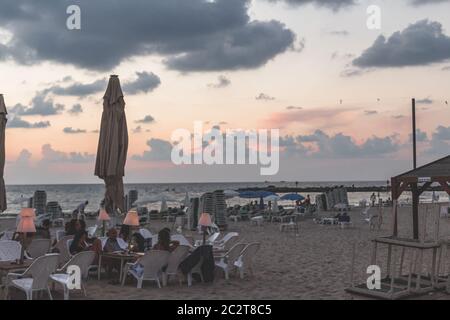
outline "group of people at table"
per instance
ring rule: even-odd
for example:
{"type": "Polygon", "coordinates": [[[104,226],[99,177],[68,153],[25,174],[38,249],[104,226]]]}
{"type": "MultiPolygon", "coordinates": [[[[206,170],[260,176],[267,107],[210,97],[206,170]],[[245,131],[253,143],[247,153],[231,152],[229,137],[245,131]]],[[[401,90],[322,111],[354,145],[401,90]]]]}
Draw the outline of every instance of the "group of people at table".
{"type": "MultiPolygon", "coordinates": [[[[142,253],[150,248],[154,250],[161,250],[171,252],[175,250],[180,242],[171,240],[171,232],[169,228],[164,228],[158,232],[158,243],[152,244],[147,240],[138,232],[131,233],[131,227],[123,224],[120,229],[110,228],[106,233],[106,237],[100,238],[93,236],[90,237],[86,228],[86,224],[85,220],[73,219],[66,223],[64,238],[73,237],[68,250],[72,256],[84,251],[94,251],[96,254],[93,264],[98,264],[100,254],[107,253],[123,252],[129,250],[133,253],[142,253]]],[[[51,239],[50,228],[50,221],[45,220],[40,227],[36,228],[36,233],[31,233],[27,234],[27,241],[28,245],[33,239],[51,239]]],[[[120,271],[120,264],[118,260],[105,258],[102,258],[102,266],[104,266],[109,277],[114,270],[120,271]]],[[[57,245],[57,240],[55,239],[52,246],[52,253],[58,253],[57,245]]]]}

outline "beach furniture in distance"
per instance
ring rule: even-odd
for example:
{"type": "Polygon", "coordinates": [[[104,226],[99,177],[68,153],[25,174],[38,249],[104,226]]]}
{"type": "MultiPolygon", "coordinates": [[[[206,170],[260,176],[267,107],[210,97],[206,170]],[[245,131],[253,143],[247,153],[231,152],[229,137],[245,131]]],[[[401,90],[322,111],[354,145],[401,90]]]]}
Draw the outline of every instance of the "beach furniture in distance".
{"type": "Polygon", "coordinates": [[[58,283],[63,287],[64,293],[64,300],[69,300],[69,294],[70,290],[68,285],[71,280],[69,275],[67,272],[67,268],[70,266],[79,266],[81,273],[81,288],[85,297],[87,297],[85,286],[83,284],[83,280],[87,280],[88,276],[89,270],[95,258],[95,251],[85,251],[79,253],[75,255],[61,268],[57,270],[54,274],[50,275],[50,279],[54,282],[58,283]]]}
{"type": "Polygon", "coordinates": [[[257,242],[254,243],[251,243],[246,246],[242,251],[240,257],[235,261],[234,265],[238,268],[241,279],[244,279],[244,275],[247,270],[252,277],[254,273],[253,261],[256,254],[259,250],[261,244],[257,242]]]}
{"type": "Polygon", "coordinates": [[[35,259],[33,262],[23,273],[8,273],[7,278],[7,285],[6,296],[9,297],[10,286],[25,292],[27,300],[32,300],[34,291],[46,291],[51,301],[53,299],[51,293],[49,286],[49,279],[51,274],[56,270],[58,263],[58,254],[48,254],[35,259]]]}
{"type": "Polygon", "coordinates": [[[229,251],[222,255],[215,255],[215,261],[216,259],[215,265],[221,269],[222,269],[225,275],[225,279],[228,280],[229,278],[229,273],[234,269],[236,269],[235,263],[239,258],[243,250],[246,246],[246,244],[244,243],[236,243],[229,251]]]}
{"type": "Polygon", "coordinates": [[[134,263],[127,263],[125,266],[124,273],[122,277],[122,287],[124,284],[126,279],[126,275],[129,274],[133,276],[137,281],[137,288],[141,289],[144,281],[155,281],[160,289],[161,287],[160,275],[162,277],[162,268],[167,264],[169,260],[170,252],[166,251],[158,250],[150,250],[145,253],[145,255],[140,258],[134,263]]]}

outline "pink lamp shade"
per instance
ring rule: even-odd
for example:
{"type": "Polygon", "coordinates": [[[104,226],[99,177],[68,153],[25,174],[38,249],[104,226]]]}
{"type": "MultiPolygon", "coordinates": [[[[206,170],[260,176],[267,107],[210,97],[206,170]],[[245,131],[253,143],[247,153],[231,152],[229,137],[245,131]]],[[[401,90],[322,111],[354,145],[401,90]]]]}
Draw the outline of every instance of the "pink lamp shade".
{"type": "Polygon", "coordinates": [[[32,233],[36,232],[36,230],[33,217],[22,217],[17,227],[17,229],[16,231],[20,233],[32,233]]]}
{"type": "Polygon", "coordinates": [[[207,213],[202,213],[198,222],[199,225],[205,227],[210,227],[212,225],[211,216],[207,213]]]}
{"type": "Polygon", "coordinates": [[[34,219],[36,219],[35,209],[33,208],[22,208],[20,214],[20,216],[21,218],[30,217],[34,219]]]}
{"type": "Polygon", "coordinates": [[[123,222],[124,225],[133,226],[139,226],[139,217],[136,211],[129,211],[126,216],[123,222]]]}
{"type": "Polygon", "coordinates": [[[107,212],[105,211],[107,210],[101,209],[99,214],[98,219],[100,221],[109,221],[111,219],[107,212]]]}

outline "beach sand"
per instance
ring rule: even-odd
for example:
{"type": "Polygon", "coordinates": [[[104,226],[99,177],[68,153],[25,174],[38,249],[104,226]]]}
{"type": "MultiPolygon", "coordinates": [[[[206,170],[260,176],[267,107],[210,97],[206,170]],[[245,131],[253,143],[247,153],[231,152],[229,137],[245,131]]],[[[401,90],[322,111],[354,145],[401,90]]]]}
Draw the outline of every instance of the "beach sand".
{"type": "MultiPolygon", "coordinates": [[[[363,219],[358,208],[349,212],[354,226],[343,230],[339,226],[317,225],[311,220],[300,221],[300,233],[284,233],[280,232],[278,223],[267,223],[262,226],[251,226],[249,222],[230,222],[227,231],[235,231],[240,233],[243,243],[260,242],[261,248],[255,259],[255,275],[241,280],[236,274],[227,281],[218,269],[214,283],[210,284],[195,283],[191,288],[186,283],[180,286],[177,279],[173,279],[166,288],[158,289],[155,282],[144,282],[144,289],[137,289],[135,282],[130,279],[124,286],[108,284],[108,279],[97,280],[93,275],[86,284],[88,295],[87,299],[111,299],[116,300],[127,299],[209,299],[350,299],[364,299],[364,297],[352,295],[344,290],[350,286],[353,243],[356,243],[355,282],[365,283],[367,276],[365,272],[370,260],[371,241],[374,237],[391,233],[391,214],[386,212],[381,231],[369,231],[369,225],[363,219]]],[[[165,226],[172,227],[171,223],[152,221],[149,227],[153,233],[165,226]]],[[[419,297],[423,299],[448,299],[445,293],[434,293],[419,297]]],[[[440,219],[441,229],[450,231],[450,220],[440,219]]],[[[84,299],[81,293],[73,292],[70,299],[84,299]]],[[[60,289],[55,295],[56,298],[62,298],[60,289]]],[[[196,238],[200,239],[201,235],[195,234],[196,238]]],[[[406,215],[402,220],[408,220],[406,215]]],[[[17,294],[18,299],[23,298],[17,294]]]]}

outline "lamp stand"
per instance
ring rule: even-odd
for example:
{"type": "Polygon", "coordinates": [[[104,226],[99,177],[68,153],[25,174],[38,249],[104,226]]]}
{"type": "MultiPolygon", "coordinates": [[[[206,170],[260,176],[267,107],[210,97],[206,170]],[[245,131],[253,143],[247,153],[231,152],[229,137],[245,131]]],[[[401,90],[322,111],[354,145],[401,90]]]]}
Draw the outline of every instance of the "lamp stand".
{"type": "Polygon", "coordinates": [[[27,234],[25,233],[21,233],[21,251],[20,258],[18,264],[23,264],[24,260],[25,245],[26,237],[27,234]]]}
{"type": "Polygon", "coordinates": [[[205,245],[206,241],[206,235],[207,227],[203,226],[202,225],[203,233],[203,245],[205,245]]]}

